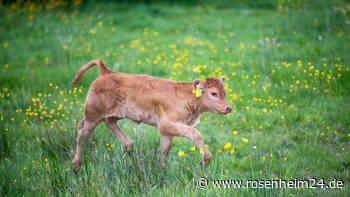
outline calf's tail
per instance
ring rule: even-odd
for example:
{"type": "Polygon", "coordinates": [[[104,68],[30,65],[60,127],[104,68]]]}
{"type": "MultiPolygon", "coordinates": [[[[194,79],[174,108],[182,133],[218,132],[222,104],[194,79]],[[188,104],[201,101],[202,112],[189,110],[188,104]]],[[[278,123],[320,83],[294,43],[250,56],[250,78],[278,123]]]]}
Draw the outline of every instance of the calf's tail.
{"type": "Polygon", "coordinates": [[[98,65],[99,69],[100,69],[101,75],[107,74],[113,72],[106,67],[102,60],[96,59],[97,60],[93,60],[81,67],[75,77],[72,83],[73,85],[78,83],[81,79],[84,73],[90,68],[96,65],[98,65]]]}

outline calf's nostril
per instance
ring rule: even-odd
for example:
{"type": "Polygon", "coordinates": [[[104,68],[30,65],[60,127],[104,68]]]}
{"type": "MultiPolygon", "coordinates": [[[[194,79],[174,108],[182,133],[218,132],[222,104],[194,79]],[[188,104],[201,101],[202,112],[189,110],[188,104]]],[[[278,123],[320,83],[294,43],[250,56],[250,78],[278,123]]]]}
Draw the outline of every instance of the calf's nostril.
{"type": "Polygon", "coordinates": [[[226,112],[228,113],[232,111],[232,107],[228,106],[226,108],[226,112]]]}

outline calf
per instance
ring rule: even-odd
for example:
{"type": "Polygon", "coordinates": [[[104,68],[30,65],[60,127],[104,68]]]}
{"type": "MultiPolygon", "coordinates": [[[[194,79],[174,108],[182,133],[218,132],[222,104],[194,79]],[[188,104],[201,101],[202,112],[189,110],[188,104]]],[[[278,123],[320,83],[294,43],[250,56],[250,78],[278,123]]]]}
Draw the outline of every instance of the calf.
{"type": "Polygon", "coordinates": [[[168,159],[168,154],[171,148],[173,137],[178,136],[187,138],[195,143],[203,152],[203,163],[208,164],[212,156],[211,152],[204,146],[200,132],[193,127],[199,122],[200,116],[203,112],[212,112],[220,114],[225,114],[230,113],[232,109],[230,105],[227,101],[225,91],[223,86],[224,78],[208,78],[204,80],[197,79],[192,82],[178,82],[171,80],[144,75],[136,75],[109,71],[101,60],[94,60],[81,67],[74,79],[73,84],[77,84],[87,70],[95,65],[99,67],[101,74],[90,86],[86,100],[85,107],[85,118],[79,123],[78,130],[78,134],[76,140],[76,152],[72,162],[74,171],[77,172],[80,167],[80,160],[82,141],[90,136],[95,128],[100,122],[104,121],[107,126],[121,141],[125,147],[126,151],[131,151],[133,146],[133,142],[120,128],[117,124],[119,120],[126,118],[132,120],[137,123],[145,123],[157,127],[160,133],[161,141],[162,159],[159,167],[164,168],[168,159]],[[192,92],[196,89],[196,93],[192,92]]]}

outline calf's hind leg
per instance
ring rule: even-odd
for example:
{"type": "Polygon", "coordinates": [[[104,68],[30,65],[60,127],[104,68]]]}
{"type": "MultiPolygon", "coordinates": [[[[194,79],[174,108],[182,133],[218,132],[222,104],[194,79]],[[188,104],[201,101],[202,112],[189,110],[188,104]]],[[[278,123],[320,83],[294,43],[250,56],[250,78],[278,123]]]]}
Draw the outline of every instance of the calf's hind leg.
{"type": "Polygon", "coordinates": [[[76,152],[73,160],[72,161],[72,168],[74,172],[78,172],[80,168],[81,161],[81,157],[82,145],[83,140],[87,140],[97,126],[98,122],[85,120],[81,120],[78,127],[78,134],[76,140],[76,152]]]}

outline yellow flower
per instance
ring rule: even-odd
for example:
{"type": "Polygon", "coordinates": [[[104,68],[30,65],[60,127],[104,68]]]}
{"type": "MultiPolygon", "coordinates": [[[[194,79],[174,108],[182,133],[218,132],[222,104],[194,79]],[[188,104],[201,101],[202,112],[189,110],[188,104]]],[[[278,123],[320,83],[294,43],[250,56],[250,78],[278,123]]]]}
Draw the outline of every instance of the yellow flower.
{"type": "Polygon", "coordinates": [[[193,145],[190,149],[191,151],[195,151],[196,149],[195,145],[194,147],[193,145]]]}
{"type": "Polygon", "coordinates": [[[267,110],[266,107],[265,109],[264,107],[263,112],[265,112],[266,114],[267,110]]]}
{"type": "Polygon", "coordinates": [[[99,27],[102,27],[103,23],[103,21],[99,21],[98,24],[99,27]]]}
{"type": "Polygon", "coordinates": [[[245,47],[244,43],[241,42],[240,45],[240,49],[244,49],[245,47]]]}
{"type": "Polygon", "coordinates": [[[193,90],[192,93],[194,93],[196,97],[200,97],[202,94],[201,89],[199,87],[195,87],[197,88],[193,90]]]}
{"type": "Polygon", "coordinates": [[[262,159],[263,161],[266,160],[266,156],[263,156],[262,159]]]}
{"type": "Polygon", "coordinates": [[[348,133],[347,136],[350,137],[350,133],[348,133]]]}
{"type": "Polygon", "coordinates": [[[235,153],[235,149],[233,148],[230,150],[230,154],[234,154],[235,153]]]}
{"type": "Polygon", "coordinates": [[[242,142],[247,143],[248,141],[248,139],[246,138],[242,138],[242,142]]]}
{"type": "Polygon", "coordinates": [[[232,132],[235,136],[236,134],[237,136],[238,132],[237,130],[233,130],[232,132]]]}
{"type": "Polygon", "coordinates": [[[228,149],[231,148],[232,144],[229,142],[225,144],[224,149],[228,149]]]}
{"type": "Polygon", "coordinates": [[[178,154],[179,157],[181,157],[185,154],[184,153],[183,151],[179,151],[178,154]]]}
{"type": "Polygon", "coordinates": [[[201,149],[199,150],[200,154],[203,154],[205,152],[201,149]]]}
{"type": "Polygon", "coordinates": [[[8,42],[4,42],[3,46],[4,48],[8,48],[8,42]]]}
{"type": "Polygon", "coordinates": [[[287,157],[283,157],[283,160],[287,160],[287,157]]]}

